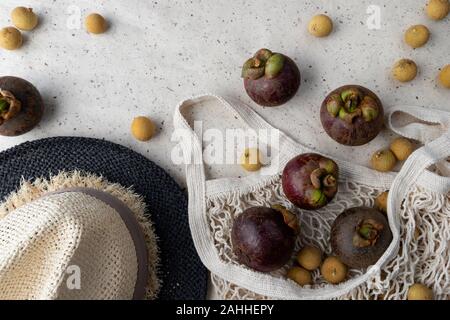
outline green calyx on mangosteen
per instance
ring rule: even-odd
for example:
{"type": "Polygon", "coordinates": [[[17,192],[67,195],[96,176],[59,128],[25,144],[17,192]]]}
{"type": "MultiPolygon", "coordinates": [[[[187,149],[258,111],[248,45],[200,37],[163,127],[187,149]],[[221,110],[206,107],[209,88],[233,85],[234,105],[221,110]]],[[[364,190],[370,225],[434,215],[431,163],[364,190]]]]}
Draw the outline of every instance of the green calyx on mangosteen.
{"type": "Polygon", "coordinates": [[[285,208],[281,206],[274,206],[273,208],[265,207],[252,207],[246,210],[234,220],[231,236],[233,250],[239,263],[246,265],[248,267],[261,272],[270,272],[280,268],[286,264],[292,256],[296,240],[299,230],[297,217],[285,208]]]}
{"type": "Polygon", "coordinates": [[[15,98],[13,94],[6,90],[2,90],[0,87],[0,124],[1,126],[4,122],[9,120],[13,118],[20,112],[21,108],[21,102],[15,98]]]}
{"type": "Polygon", "coordinates": [[[300,85],[300,72],[295,62],[288,57],[280,53],[275,53],[267,49],[261,49],[256,52],[254,56],[246,61],[243,66],[241,75],[244,80],[244,86],[249,96],[258,104],[264,106],[278,106],[286,102],[294,96],[300,85]]]}
{"type": "Polygon", "coordinates": [[[315,153],[307,153],[298,156],[290,160],[286,165],[283,171],[282,178],[282,184],[283,190],[287,198],[296,206],[302,209],[311,210],[316,210],[328,204],[334,197],[338,190],[338,186],[339,170],[337,164],[332,160],[315,153]]]}
{"type": "Polygon", "coordinates": [[[32,84],[25,80],[17,77],[6,76],[4,77],[0,77],[0,135],[9,136],[17,136],[25,133],[29,131],[37,125],[41,119],[44,111],[44,104],[41,96],[39,92],[32,84]]]}
{"type": "Polygon", "coordinates": [[[323,127],[329,136],[341,144],[354,146],[364,144],[376,137],[381,130],[384,122],[384,111],[380,100],[373,92],[366,88],[355,85],[348,85],[339,88],[330,93],[323,101],[320,114],[323,127]]]}
{"type": "Polygon", "coordinates": [[[331,234],[331,245],[334,253],[341,259],[343,263],[353,268],[366,268],[376,263],[386,250],[392,241],[392,234],[387,219],[382,213],[375,209],[366,207],[357,207],[348,209],[338,216],[332,225],[331,234]]]}

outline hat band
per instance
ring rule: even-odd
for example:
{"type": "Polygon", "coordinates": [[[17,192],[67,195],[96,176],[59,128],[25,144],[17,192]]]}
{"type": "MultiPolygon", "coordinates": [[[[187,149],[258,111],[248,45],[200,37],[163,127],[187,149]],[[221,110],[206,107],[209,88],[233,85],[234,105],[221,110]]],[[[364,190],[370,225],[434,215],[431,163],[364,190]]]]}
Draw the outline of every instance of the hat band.
{"type": "Polygon", "coordinates": [[[129,232],[135,247],[137,260],[137,264],[138,268],[135,287],[133,295],[133,300],[141,300],[145,298],[148,279],[148,253],[145,238],[142,230],[132,210],[121,201],[115,197],[105,192],[90,188],[84,188],[81,187],[77,188],[70,188],[48,193],[43,197],[51,195],[72,192],[83,193],[93,197],[100,201],[101,201],[108,205],[118,213],[129,232]]]}

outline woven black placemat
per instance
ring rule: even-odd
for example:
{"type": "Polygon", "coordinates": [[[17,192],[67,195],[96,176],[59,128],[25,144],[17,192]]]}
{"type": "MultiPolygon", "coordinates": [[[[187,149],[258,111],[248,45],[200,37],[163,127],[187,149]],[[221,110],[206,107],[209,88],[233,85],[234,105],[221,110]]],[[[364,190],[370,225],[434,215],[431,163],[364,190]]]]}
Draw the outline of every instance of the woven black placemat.
{"type": "Polygon", "coordinates": [[[19,145],[0,154],[0,201],[18,188],[22,177],[28,180],[57,174],[61,170],[70,171],[76,169],[102,175],[111,182],[118,183],[125,187],[133,187],[134,191],[143,196],[155,225],[155,231],[159,239],[161,266],[160,278],[164,281],[158,298],[164,300],[180,300],[205,299],[207,291],[207,272],[196,253],[190,233],[187,212],[187,199],[185,194],[177,184],[165,171],[143,156],[125,147],[103,140],[73,137],[57,137],[33,141],[19,145]]]}

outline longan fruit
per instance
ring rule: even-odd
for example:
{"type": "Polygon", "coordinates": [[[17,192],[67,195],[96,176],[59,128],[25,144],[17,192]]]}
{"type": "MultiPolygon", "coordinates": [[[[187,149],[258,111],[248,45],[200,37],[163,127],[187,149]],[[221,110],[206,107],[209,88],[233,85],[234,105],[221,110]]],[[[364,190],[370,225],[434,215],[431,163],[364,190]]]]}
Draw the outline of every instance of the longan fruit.
{"type": "Polygon", "coordinates": [[[439,75],[439,81],[443,87],[450,89],[450,64],[442,68],[439,75]]]}
{"type": "Polygon", "coordinates": [[[407,298],[409,300],[433,300],[434,297],[433,292],[431,289],[424,285],[419,283],[415,283],[410,287],[408,291],[407,298]]]}
{"type": "Polygon", "coordinates": [[[390,146],[390,149],[398,160],[403,161],[407,159],[412,153],[414,149],[413,145],[408,139],[404,138],[397,138],[392,141],[392,142],[390,146]]]}
{"type": "Polygon", "coordinates": [[[14,25],[16,27],[21,30],[28,31],[32,30],[37,26],[38,22],[38,16],[33,12],[32,8],[18,7],[16,7],[11,13],[11,18],[14,25]]]}
{"type": "Polygon", "coordinates": [[[303,268],[299,267],[293,267],[288,271],[287,276],[288,278],[294,281],[298,284],[302,286],[304,285],[308,285],[312,283],[312,277],[310,273],[310,272],[303,268]]]}
{"type": "Polygon", "coordinates": [[[415,62],[409,59],[401,59],[395,63],[393,68],[392,70],[392,74],[395,79],[401,82],[407,82],[412,80],[416,77],[417,73],[417,66],[415,62]]]}
{"type": "Polygon", "coordinates": [[[246,148],[243,153],[241,157],[240,162],[241,166],[247,171],[253,172],[261,169],[262,165],[261,161],[262,157],[261,153],[260,152],[257,148],[246,148]]]}
{"type": "Polygon", "coordinates": [[[404,38],[406,43],[413,48],[418,48],[424,45],[428,42],[430,34],[430,33],[427,27],[423,25],[414,25],[407,29],[405,33],[404,38]]]}
{"type": "Polygon", "coordinates": [[[0,47],[4,49],[10,50],[14,50],[19,48],[22,46],[23,38],[22,40],[22,35],[19,30],[13,27],[5,27],[0,30],[0,47]]]}
{"type": "Polygon", "coordinates": [[[345,280],[347,276],[348,270],[347,266],[341,262],[339,258],[334,256],[330,256],[325,259],[321,267],[321,273],[324,279],[328,282],[332,284],[336,284],[340,283],[345,280]]]}
{"type": "Polygon", "coordinates": [[[104,33],[107,29],[107,23],[103,16],[97,13],[92,13],[86,17],[85,24],[85,26],[88,32],[94,34],[99,34],[104,33]]]}
{"type": "Polygon", "coordinates": [[[449,0],[430,0],[427,5],[426,8],[426,12],[429,18],[433,19],[434,20],[440,20],[445,18],[449,12],[450,10],[450,4],[449,0]]]}
{"type": "Polygon", "coordinates": [[[134,118],[132,122],[131,129],[132,134],[137,140],[142,141],[147,141],[151,139],[154,135],[156,131],[156,127],[152,120],[149,118],[141,116],[134,118]]]}
{"type": "Polygon", "coordinates": [[[375,199],[375,207],[379,210],[384,213],[387,213],[387,205],[388,195],[388,191],[386,191],[382,193],[375,199]]]}
{"type": "Polygon", "coordinates": [[[308,27],[309,33],[317,37],[325,37],[329,35],[332,31],[333,29],[333,23],[331,19],[326,15],[322,14],[320,14],[315,16],[309,21],[308,27]]]}
{"type": "Polygon", "coordinates": [[[314,270],[319,267],[322,261],[322,253],[320,249],[316,247],[312,246],[306,246],[298,253],[297,257],[297,261],[299,264],[301,266],[307,270],[311,271],[314,270]]]}
{"type": "Polygon", "coordinates": [[[378,171],[382,172],[386,172],[390,171],[395,167],[397,160],[395,156],[392,152],[391,150],[387,149],[383,150],[379,150],[372,155],[371,162],[372,168],[378,171]]]}

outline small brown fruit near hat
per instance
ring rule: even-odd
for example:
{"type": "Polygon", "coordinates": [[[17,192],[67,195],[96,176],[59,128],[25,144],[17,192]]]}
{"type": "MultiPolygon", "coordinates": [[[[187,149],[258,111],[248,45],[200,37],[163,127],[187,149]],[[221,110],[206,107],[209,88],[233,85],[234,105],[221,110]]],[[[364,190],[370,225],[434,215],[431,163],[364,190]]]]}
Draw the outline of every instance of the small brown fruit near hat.
{"type": "Polygon", "coordinates": [[[97,13],[92,13],[86,17],[85,24],[86,29],[89,33],[94,34],[100,34],[104,33],[107,29],[107,23],[104,17],[97,13]]]}
{"type": "Polygon", "coordinates": [[[371,159],[371,164],[372,168],[378,171],[383,172],[387,172],[392,170],[395,166],[397,161],[395,156],[392,152],[391,150],[387,149],[383,150],[380,150],[374,153],[371,159]]]}
{"type": "Polygon", "coordinates": [[[387,213],[387,209],[388,191],[386,191],[382,193],[375,199],[375,207],[379,210],[384,213],[387,213]]]}
{"type": "Polygon", "coordinates": [[[401,59],[394,64],[392,71],[392,76],[397,80],[401,82],[407,82],[412,80],[416,77],[417,73],[417,66],[415,62],[409,59],[401,59]]]}
{"type": "Polygon", "coordinates": [[[450,4],[449,0],[430,0],[427,5],[426,8],[426,12],[429,18],[430,18],[434,20],[441,20],[445,18],[449,12],[450,10],[450,4]]]}
{"type": "Polygon", "coordinates": [[[427,27],[423,25],[414,25],[412,26],[406,30],[404,38],[406,43],[413,48],[418,48],[424,45],[428,42],[430,34],[430,33],[427,27]]]}
{"type": "Polygon", "coordinates": [[[317,37],[325,37],[329,35],[332,31],[333,29],[333,25],[332,21],[328,16],[323,14],[320,14],[315,16],[309,21],[308,28],[309,33],[317,37]]]}
{"type": "Polygon", "coordinates": [[[38,16],[33,12],[32,8],[18,7],[16,7],[11,13],[11,18],[14,25],[16,27],[21,30],[28,31],[32,30],[37,26],[38,22],[38,16]]]}
{"type": "Polygon", "coordinates": [[[306,285],[310,285],[312,282],[312,278],[311,273],[303,268],[299,267],[293,267],[288,271],[287,276],[288,278],[294,281],[298,284],[302,286],[306,285]]]}
{"type": "Polygon", "coordinates": [[[297,258],[297,260],[298,264],[307,270],[311,271],[317,269],[320,265],[322,261],[322,253],[320,249],[314,246],[306,246],[298,253],[297,258]]]}
{"type": "Polygon", "coordinates": [[[0,47],[7,50],[15,50],[21,47],[23,42],[22,35],[19,30],[13,27],[7,27],[0,29],[0,47]]]}
{"type": "Polygon", "coordinates": [[[334,256],[330,256],[325,259],[321,267],[321,273],[324,279],[328,282],[332,284],[337,284],[342,282],[347,278],[348,269],[346,265],[342,263],[340,259],[334,256]]]}
{"type": "Polygon", "coordinates": [[[442,68],[442,69],[439,75],[439,81],[442,86],[446,88],[450,89],[450,64],[442,68]]]}
{"type": "Polygon", "coordinates": [[[404,138],[397,138],[392,141],[392,142],[390,146],[390,149],[398,160],[403,161],[407,159],[412,153],[414,149],[413,144],[408,139],[404,138]]]}
{"type": "Polygon", "coordinates": [[[409,288],[407,296],[408,300],[433,300],[433,292],[431,289],[424,285],[419,283],[415,283],[409,288]]]}
{"type": "Polygon", "coordinates": [[[247,171],[253,172],[261,169],[262,165],[261,161],[262,157],[261,152],[256,148],[246,148],[243,153],[240,160],[241,164],[242,167],[247,171]]]}
{"type": "Polygon", "coordinates": [[[140,116],[134,119],[131,126],[131,131],[133,135],[137,140],[142,141],[147,141],[151,139],[154,135],[156,131],[156,127],[152,120],[146,117],[140,116]]]}

